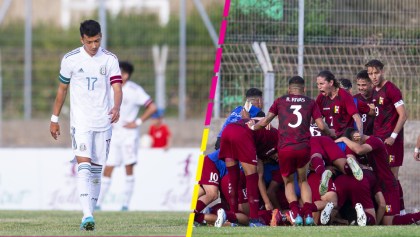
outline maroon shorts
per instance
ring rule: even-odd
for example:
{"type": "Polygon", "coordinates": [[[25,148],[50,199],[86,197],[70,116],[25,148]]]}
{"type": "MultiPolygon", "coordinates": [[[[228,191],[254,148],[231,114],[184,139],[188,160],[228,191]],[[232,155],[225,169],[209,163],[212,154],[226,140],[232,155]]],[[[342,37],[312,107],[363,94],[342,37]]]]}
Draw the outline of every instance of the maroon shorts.
{"type": "MultiPolygon", "coordinates": [[[[238,187],[237,191],[238,195],[238,204],[241,204],[249,202],[248,201],[246,193],[246,185],[245,176],[243,172],[240,172],[240,179],[238,183],[238,187]]],[[[229,196],[229,189],[231,185],[230,184],[229,175],[226,175],[221,179],[220,184],[220,190],[225,199],[228,200],[229,196]]]]}
{"type": "Polygon", "coordinates": [[[216,166],[212,160],[207,156],[205,156],[204,159],[201,177],[200,181],[198,183],[201,185],[210,185],[219,186],[219,172],[216,166]]]}
{"type": "MultiPolygon", "coordinates": [[[[321,176],[320,176],[314,172],[310,172],[307,178],[308,183],[311,189],[312,195],[312,202],[313,202],[321,200],[320,194],[319,191],[319,187],[321,180],[321,176]]],[[[328,192],[333,191],[337,191],[335,190],[335,186],[333,183],[332,179],[329,180],[328,188],[328,192]]]]}
{"type": "Polygon", "coordinates": [[[398,167],[402,166],[403,162],[404,152],[404,144],[402,139],[396,139],[393,145],[392,146],[386,145],[385,144],[389,157],[389,161],[390,167],[398,167]]]}
{"type": "Polygon", "coordinates": [[[371,196],[374,197],[378,192],[382,192],[382,191],[380,187],[378,181],[377,183],[377,178],[375,174],[372,170],[363,169],[363,176],[365,180],[365,178],[368,180],[370,189],[371,189],[371,196]]]}
{"type": "Polygon", "coordinates": [[[361,203],[365,209],[374,208],[374,205],[371,194],[371,189],[374,187],[370,187],[370,183],[369,178],[365,177],[360,181],[356,180],[353,176],[347,175],[341,175],[334,180],[337,191],[338,201],[338,207],[341,208],[347,200],[351,200],[353,207],[357,203],[361,203]]]}
{"type": "Polygon", "coordinates": [[[392,182],[384,182],[379,186],[383,186],[382,190],[385,200],[386,203],[385,216],[391,216],[398,215],[400,212],[400,194],[399,187],[396,183],[392,182]]]}
{"type": "Polygon", "coordinates": [[[309,144],[299,144],[297,145],[289,146],[282,148],[278,150],[278,162],[280,167],[280,171],[283,177],[287,177],[292,174],[296,172],[298,168],[301,168],[305,166],[310,160],[310,149],[309,144]]]}
{"type": "Polygon", "coordinates": [[[238,161],[254,165],[257,165],[256,152],[256,148],[253,133],[253,131],[248,128],[235,124],[231,124],[226,126],[222,134],[221,138],[219,158],[224,160],[226,158],[231,158],[238,161]]]}
{"type": "Polygon", "coordinates": [[[311,156],[316,153],[320,153],[322,156],[326,164],[326,166],[332,165],[332,162],[340,158],[346,158],[346,156],[342,150],[337,145],[332,138],[325,136],[319,136],[310,138],[311,156]]]}

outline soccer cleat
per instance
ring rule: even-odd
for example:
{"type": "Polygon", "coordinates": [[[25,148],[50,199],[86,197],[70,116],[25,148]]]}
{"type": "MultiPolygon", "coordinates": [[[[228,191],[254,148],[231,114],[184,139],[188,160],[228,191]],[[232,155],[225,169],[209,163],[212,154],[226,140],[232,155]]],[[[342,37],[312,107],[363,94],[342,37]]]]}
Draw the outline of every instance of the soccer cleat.
{"type": "Polygon", "coordinates": [[[262,223],[259,219],[250,219],[249,222],[249,227],[265,227],[266,225],[262,223]]]}
{"type": "Polygon", "coordinates": [[[280,219],[279,215],[279,211],[278,209],[274,209],[272,212],[272,217],[270,222],[270,226],[274,227],[278,225],[279,217],[280,219]]]}
{"type": "Polygon", "coordinates": [[[84,219],[83,220],[80,226],[80,230],[93,231],[95,228],[95,222],[92,216],[88,217],[84,219]]]}
{"type": "Polygon", "coordinates": [[[126,206],[122,206],[121,211],[128,211],[128,207],[126,206]]]}
{"type": "Polygon", "coordinates": [[[303,226],[303,220],[301,216],[299,215],[297,215],[296,219],[295,217],[295,221],[294,225],[297,226],[303,226]]]}
{"type": "Polygon", "coordinates": [[[325,225],[329,222],[332,210],[333,210],[334,206],[332,202],[328,202],[325,207],[322,211],[321,213],[320,220],[321,224],[325,225]]]}
{"type": "Polygon", "coordinates": [[[239,226],[238,223],[233,222],[229,225],[232,227],[236,227],[239,226]]]}
{"type": "Polygon", "coordinates": [[[291,225],[296,226],[302,226],[303,224],[303,220],[301,216],[298,214],[294,219],[294,214],[291,210],[287,212],[286,213],[286,218],[290,223],[291,225]]]}
{"type": "Polygon", "coordinates": [[[348,157],[347,159],[347,163],[352,171],[354,177],[359,181],[361,181],[363,178],[363,172],[362,170],[356,161],[352,157],[348,157]]]}
{"type": "Polygon", "coordinates": [[[305,225],[308,226],[314,226],[315,225],[313,217],[312,217],[308,215],[305,219],[305,225]]]}
{"type": "Polygon", "coordinates": [[[226,221],[226,214],[223,208],[219,208],[221,209],[218,209],[217,214],[217,218],[214,224],[214,226],[219,228],[223,226],[223,225],[226,221]]]}
{"type": "Polygon", "coordinates": [[[205,221],[202,223],[194,221],[193,226],[194,227],[207,226],[207,223],[205,221]]]}
{"type": "Polygon", "coordinates": [[[358,203],[355,206],[356,211],[357,215],[357,224],[360,226],[366,226],[367,218],[364,210],[362,204],[358,203]]]}
{"type": "Polygon", "coordinates": [[[329,181],[332,176],[332,172],[329,170],[325,170],[322,175],[321,180],[319,187],[319,192],[321,197],[322,196],[328,191],[328,187],[329,181]]]}

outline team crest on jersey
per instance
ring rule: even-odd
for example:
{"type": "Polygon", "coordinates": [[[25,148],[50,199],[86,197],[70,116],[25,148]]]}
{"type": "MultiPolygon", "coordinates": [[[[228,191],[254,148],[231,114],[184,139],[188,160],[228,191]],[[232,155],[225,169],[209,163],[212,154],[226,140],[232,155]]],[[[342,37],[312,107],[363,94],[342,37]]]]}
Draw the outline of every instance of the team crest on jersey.
{"type": "Polygon", "coordinates": [[[382,104],[380,105],[384,104],[384,98],[383,97],[379,97],[379,104],[382,104]]]}
{"type": "Polygon", "coordinates": [[[86,144],[82,143],[81,145],[80,143],[80,149],[79,147],[80,151],[86,151],[86,144]]]}
{"type": "Polygon", "coordinates": [[[394,162],[395,160],[395,156],[393,155],[389,155],[389,162],[390,164],[394,162]]]}
{"type": "Polygon", "coordinates": [[[386,211],[385,209],[386,213],[388,213],[392,212],[392,206],[390,205],[386,205],[386,211]]]}
{"type": "Polygon", "coordinates": [[[338,105],[334,106],[334,113],[337,113],[338,115],[340,108],[340,106],[336,106],[338,105]]]}
{"type": "Polygon", "coordinates": [[[106,66],[105,65],[101,65],[100,69],[100,73],[101,75],[105,75],[106,73],[106,66]]]}

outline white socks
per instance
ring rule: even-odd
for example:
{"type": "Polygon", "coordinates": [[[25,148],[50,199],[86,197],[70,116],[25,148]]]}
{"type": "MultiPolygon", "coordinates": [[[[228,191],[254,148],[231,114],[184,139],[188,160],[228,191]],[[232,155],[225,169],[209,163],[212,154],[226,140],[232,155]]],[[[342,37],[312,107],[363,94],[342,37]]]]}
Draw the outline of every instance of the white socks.
{"type": "Polygon", "coordinates": [[[101,183],[101,188],[99,197],[97,203],[98,206],[101,206],[103,202],[105,197],[107,194],[111,184],[111,178],[103,175],[101,183]]]}
{"type": "Polygon", "coordinates": [[[123,194],[123,201],[122,206],[124,207],[128,207],[134,190],[135,179],[134,175],[129,175],[131,176],[126,176],[126,180],[125,187],[123,194]]]}
{"type": "Polygon", "coordinates": [[[79,199],[82,207],[83,213],[83,218],[87,217],[92,216],[91,205],[90,185],[91,169],[91,164],[87,162],[82,162],[77,165],[77,187],[79,195],[79,199]]]}
{"type": "Polygon", "coordinates": [[[90,188],[91,202],[90,211],[93,213],[96,206],[101,189],[101,182],[102,170],[102,166],[92,164],[91,170],[90,183],[90,188]]]}

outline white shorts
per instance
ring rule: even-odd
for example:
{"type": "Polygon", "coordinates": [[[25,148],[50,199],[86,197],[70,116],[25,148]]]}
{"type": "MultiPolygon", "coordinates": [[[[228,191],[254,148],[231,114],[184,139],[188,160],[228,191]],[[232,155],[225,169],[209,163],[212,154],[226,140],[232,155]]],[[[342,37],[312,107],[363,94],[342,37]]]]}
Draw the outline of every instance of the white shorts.
{"type": "Polygon", "coordinates": [[[110,152],[109,157],[105,165],[112,166],[129,165],[137,163],[137,155],[139,140],[139,135],[138,130],[126,131],[114,130],[112,142],[110,146],[110,152]]]}
{"type": "MultiPolygon", "coordinates": [[[[111,128],[107,130],[103,131],[80,131],[73,127],[71,127],[70,133],[71,135],[73,152],[75,156],[84,157],[90,158],[92,163],[100,165],[105,165],[108,157],[110,147],[112,132],[111,128]]],[[[76,161],[76,157],[73,160],[74,163],[76,161]]]]}

